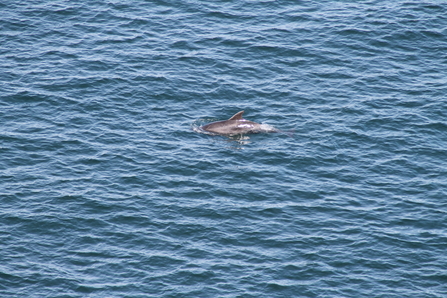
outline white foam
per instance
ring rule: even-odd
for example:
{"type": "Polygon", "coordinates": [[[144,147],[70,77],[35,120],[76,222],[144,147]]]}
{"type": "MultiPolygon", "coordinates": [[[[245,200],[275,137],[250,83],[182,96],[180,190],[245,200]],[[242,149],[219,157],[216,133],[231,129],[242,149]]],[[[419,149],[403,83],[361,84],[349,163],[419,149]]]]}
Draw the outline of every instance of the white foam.
{"type": "Polygon", "coordinates": [[[262,132],[277,132],[278,130],[274,127],[268,124],[261,124],[260,127],[262,132]]]}

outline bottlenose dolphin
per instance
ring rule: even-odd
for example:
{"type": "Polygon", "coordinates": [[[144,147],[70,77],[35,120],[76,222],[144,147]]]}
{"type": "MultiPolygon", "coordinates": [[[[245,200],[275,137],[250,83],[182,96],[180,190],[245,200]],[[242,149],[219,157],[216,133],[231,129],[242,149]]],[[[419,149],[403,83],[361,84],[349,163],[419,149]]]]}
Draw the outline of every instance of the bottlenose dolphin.
{"type": "Polygon", "coordinates": [[[278,132],[278,130],[271,126],[266,124],[261,124],[247,120],[242,118],[244,111],[240,111],[233,116],[227,120],[223,121],[219,121],[208,124],[201,127],[202,130],[215,134],[230,136],[244,134],[252,133],[273,132],[278,132]]]}

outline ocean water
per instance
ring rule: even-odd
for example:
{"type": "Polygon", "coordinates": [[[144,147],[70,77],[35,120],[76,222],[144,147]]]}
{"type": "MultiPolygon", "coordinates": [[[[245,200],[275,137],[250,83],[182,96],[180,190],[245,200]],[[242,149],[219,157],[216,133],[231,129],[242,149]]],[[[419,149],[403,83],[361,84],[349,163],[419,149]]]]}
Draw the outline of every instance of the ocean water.
{"type": "Polygon", "coordinates": [[[6,0],[0,2],[0,297],[430,297],[447,297],[447,3],[443,1],[398,0],[394,1],[192,1],[69,1],[6,0]],[[212,121],[225,120],[244,109],[246,119],[276,127],[284,132],[225,137],[202,134],[195,128],[212,121]]]}

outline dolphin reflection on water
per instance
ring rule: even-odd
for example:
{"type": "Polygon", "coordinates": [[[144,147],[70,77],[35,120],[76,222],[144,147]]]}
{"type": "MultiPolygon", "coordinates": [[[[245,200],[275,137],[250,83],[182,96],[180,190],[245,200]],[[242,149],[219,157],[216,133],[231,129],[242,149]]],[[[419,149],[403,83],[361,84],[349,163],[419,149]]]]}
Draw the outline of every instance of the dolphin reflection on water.
{"type": "Polygon", "coordinates": [[[261,124],[247,120],[242,118],[244,111],[240,111],[233,116],[227,120],[214,122],[200,127],[203,130],[212,134],[230,136],[245,134],[253,133],[257,133],[280,132],[275,128],[266,124],[261,124]]]}

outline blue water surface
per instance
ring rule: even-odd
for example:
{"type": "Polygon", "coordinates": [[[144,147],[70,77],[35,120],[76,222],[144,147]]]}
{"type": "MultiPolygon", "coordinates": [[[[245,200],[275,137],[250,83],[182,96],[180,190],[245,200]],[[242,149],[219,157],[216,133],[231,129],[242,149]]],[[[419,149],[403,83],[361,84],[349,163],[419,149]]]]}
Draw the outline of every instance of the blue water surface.
{"type": "Polygon", "coordinates": [[[398,0],[394,1],[232,1],[67,1],[6,1],[0,5],[0,297],[447,297],[447,3],[441,1],[398,0]],[[201,134],[197,127],[211,121],[224,120],[244,109],[246,119],[274,126],[283,132],[226,137],[201,134]]]}

